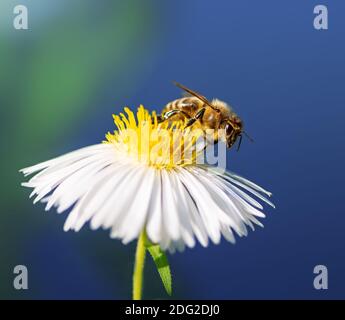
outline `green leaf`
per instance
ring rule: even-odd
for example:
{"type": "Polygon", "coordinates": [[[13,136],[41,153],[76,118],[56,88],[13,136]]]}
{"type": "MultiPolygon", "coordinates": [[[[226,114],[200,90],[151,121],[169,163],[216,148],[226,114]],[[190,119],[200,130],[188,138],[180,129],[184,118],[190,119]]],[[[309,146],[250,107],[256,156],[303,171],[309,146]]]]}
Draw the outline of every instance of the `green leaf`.
{"type": "Polygon", "coordinates": [[[159,245],[151,244],[147,238],[146,247],[153,259],[156,266],[165,289],[169,296],[170,295],[172,294],[172,280],[170,268],[166,254],[160,249],[159,245]]]}

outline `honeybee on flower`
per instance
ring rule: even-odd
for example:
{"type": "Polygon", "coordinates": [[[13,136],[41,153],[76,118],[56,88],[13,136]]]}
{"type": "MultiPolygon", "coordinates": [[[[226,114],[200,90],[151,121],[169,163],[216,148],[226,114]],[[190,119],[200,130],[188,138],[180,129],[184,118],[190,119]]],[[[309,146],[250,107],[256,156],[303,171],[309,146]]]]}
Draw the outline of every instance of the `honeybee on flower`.
{"type": "Polygon", "coordinates": [[[203,130],[190,126],[186,127],[186,122],[180,119],[175,121],[159,121],[160,117],[140,106],[136,114],[128,108],[118,115],[113,116],[117,129],[112,133],[106,133],[106,140],[99,144],[88,146],[44,162],[19,170],[26,176],[34,174],[32,178],[21,185],[34,189],[29,197],[35,197],[34,203],[41,201],[46,204],[46,211],[55,206],[58,213],[71,209],[64,226],[64,231],[73,230],[78,231],[89,221],[92,229],[102,228],[109,229],[111,237],[121,239],[124,244],[138,238],[133,286],[133,299],[141,299],[142,271],[146,248],[153,256],[157,253],[164,256],[164,251],[184,250],[185,246],[192,248],[198,242],[205,247],[211,242],[218,245],[222,235],[226,240],[235,243],[235,233],[241,237],[247,235],[247,227],[254,229],[254,225],[263,226],[257,218],[264,218],[263,207],[254,197],[272,206],[268,198],[272,194],[254,183],[236,174],[218,171],[216,168],[197,162],[208,142],[203,138],[203,130]]]}

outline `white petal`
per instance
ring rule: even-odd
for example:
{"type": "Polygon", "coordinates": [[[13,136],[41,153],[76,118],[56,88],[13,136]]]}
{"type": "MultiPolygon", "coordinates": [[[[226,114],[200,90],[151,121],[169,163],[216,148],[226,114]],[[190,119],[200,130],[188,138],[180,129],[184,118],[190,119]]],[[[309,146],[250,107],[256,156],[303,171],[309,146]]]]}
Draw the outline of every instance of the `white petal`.
{"type": "Polygon", "coordinates": [[[213,201],[220,207],[222,211],[226,213],[230,219],[228,224],[225,220],[222,224],[230,226],[240,235],[247,235],[247,231],[245,226],[242,221],[246,219],[244,217],[237,206],[234,202],[232,198],[226,196],[222,189],[221,189],[211,180],[202,172],[199,171],[199,175],[198,176],[203,184],[208,185],[208,191],[211,196],[213,201]]]}
{"type": "Polygon", "coordinates": [[[143,168],[141,178],[140,186],[136,191],[136,195],[131,203],[125,218],[122,223],[119,233],[121,238],[123,238],[123,243],[127,243],[138,237],[140,233],[143,229],[146,219],[151,198],[151,195],[154,183],[155,170],[150,168],[143,168]]]}
{"type": "Polygon", "coordinates": [[[109,158],[105,158],[97,161],[78,170],[68,177],[55,189],[53,193],[50,197],[45,210],[49,210],[54,203],[58,203],[58,212],[61,212],[65,210],[78,200],[90,187],[90,181],[95,175],[99,175],[99,172],[109,165],[113,163],[113,160],[109,158]]]}
{"type": "Polygon", "coordinates": [[[147,225],[146,229],[149,239],[154,243],[160,243],[162,238],[162,182],[161,173],[160,169],[155,171],[154,183],[152,193],[152,197],[150,203],[147,221],[147,225]]]}
{"type": "Polygon", "coordinates": [[[180,228],[181,240],[189,247],[194,247],[195,243],[191,221],[191,217],[189,213],[189,208],[188,204],[186,200],[185,192],[181,183],[178,178],[178,174],[174,169],[169,172],[172,189],[174,196],[175,202],[177,205],[177,213],[179,218],[180,224],[180,228]]]}
{"type": "Polygon", "coordinates": [[[80,199],[77,206],[75,206],[71,212],[65,225],[65,230],[72,229],[77,231],[90,219],[97,214],[101,206],[112,198],[111,189],[109,185],[113,186],[115,184],[129,171],[129,168],[116,164],[112,164],[90,178],[88,182],[84,184],[87,188],[87,190],[80,199]]]}
{"type": "Polygon", "coordinates": [[[254,230],[254,225],[263,226],[257,217],[263,218],[262,206],[254,197],[274,206],[266,197],[272,194],[250,181],[232,173],[223,174],[213,168],[206,166],[195,166],[177,167],[173,169],[158,169],[134,162],[124,156],[111,144],[100,144],[80,149],[51,160],[20,170],[26,175],[37,173],[22,186],[34,188],[30,196],[36,196],[34,202],[40,201],[46,203],[46,210],[56,206],[59,213],[74,205],[64,225],[64,230],[73,229],[77,232],[88,220],[93,229],[101,227],[105,229],[111,228],[111,237],[121,239],[124,244],[138,237],[141,231],[145,228],[148,236],[151,241],[160,245],[163,250],[176,251],[183,251],[186,246],[191,247],[195,246],[195,238],[204,246],[208,245],[209,237],[213,243],[219,243],[221,235],[230,242],[235,243],[234,231],[240,236],[247,235],[247,225],[254,230]]]}
{"type": "MultiPolygon", "coordinates": [[[[53,159],[37,164],[36,165],[18,170],[26,176],[46,168],[68,163],[78,160],[86,156],[91,155],[101,150],[110,149],[112,146],[109,144],[98,144],[86,147],[68,153],[53,159]]],[[[42,175],[43,173],[45,171],[42,171],[42,175]]]]}
{"type": "Polygon", "coordinates": [[[220,240],[220,224],[218,215],[219,213],[219,209],[217,205],[210,197],[204,185],[202,185],[188,169],[180,169],[180,178],[188,189],[194,200],[200,214],[209,236],[212,241],[217,244],[220,240]]]}
{"type": "Polygon", "coordinates": [[[122,170],[118,170],[116,176],[114,173],[113,177],[103,190],[106,199],[95,196],[95,199],[99,208],[95,213],[91,221],[91,226],[94,230],[101,226],[105,229],[111,228],[120,217],[125,214],[135,194],[138,182],[138,178],[136,175],[140,169],[129,165],[122,170]]]}
{"type": "Polygon", "coordinates": [[[162,170],[162,193],[163,199],[162,203],[163,203],[162,209],[163,223],[165,230],[172,240],[175,241],[180,238],[180,230],[177,204],[174,195],[173,187],[171,183],[171,179],[166,171],[167,170],[162,170]]]}

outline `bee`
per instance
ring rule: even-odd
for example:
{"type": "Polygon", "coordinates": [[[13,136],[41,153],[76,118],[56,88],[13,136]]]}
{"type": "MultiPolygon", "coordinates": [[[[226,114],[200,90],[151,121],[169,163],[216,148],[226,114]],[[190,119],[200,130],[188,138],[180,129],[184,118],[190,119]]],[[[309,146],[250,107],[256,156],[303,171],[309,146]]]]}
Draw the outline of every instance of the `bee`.
{"type": "Polygon", "coordinates": [[[243,130],[243,122],[228,104],[218,99],[208,100],[203,96],[175,81],[174,84],[186,93],[184,97],[177,99],[166,104],[158,118],[158,122],[171,121],[186,120],[186,127],[192,126],[194,127],[201,128],[204,132],[208,129],[213,129],[214,133],[212,139],[212,143],[217,143],[219,139],[221,139],[226,142],[227,148],[231,148],[239,137],[239,141],[237,150],[239,150],[242,139],[242,134],[244,134],[252,141],[253,141],[243,130]]]}

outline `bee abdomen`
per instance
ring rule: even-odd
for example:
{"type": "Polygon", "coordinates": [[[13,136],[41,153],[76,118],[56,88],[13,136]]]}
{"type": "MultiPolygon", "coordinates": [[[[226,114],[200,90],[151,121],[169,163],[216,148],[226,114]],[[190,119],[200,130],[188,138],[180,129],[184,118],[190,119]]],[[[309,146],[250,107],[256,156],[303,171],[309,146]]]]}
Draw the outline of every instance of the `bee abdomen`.
{"type": "Polygon", "coordinates": [[[180,98],[168,103],[165,107],[162,112],[163,114],[168,111],[173,110],[182,110],[188,113],[191,112],[196,111],[194,110],[198,109],[198,102],[194,99],[191,97],[186,97],[184,98],[180,98]]]}

